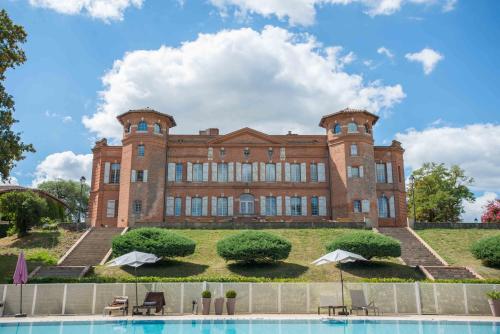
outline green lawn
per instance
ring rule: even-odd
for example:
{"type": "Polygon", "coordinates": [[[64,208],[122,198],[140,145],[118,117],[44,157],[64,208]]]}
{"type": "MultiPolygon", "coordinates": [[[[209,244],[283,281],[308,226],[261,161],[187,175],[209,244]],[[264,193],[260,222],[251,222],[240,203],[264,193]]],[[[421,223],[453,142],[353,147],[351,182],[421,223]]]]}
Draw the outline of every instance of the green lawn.
{"type": "MultiPolygon", "coordinates": [[[[41,252],[46,253],[54,259],[57,259],[65,253],[81,235],[81,232],[73,232],[62,229],[55,231],[44,231],[35,229],[27,236],[19,239],[15,236],[0,238],[0,283],[8,282],[11,278],[15,269],[18,254],[22,248],[27,258],[41,252]]],[[[42,263],[38,261],[27,261],[29,272],[42,263]]]]}
{"type": "Polygon", "coordinates": [[[500,269],[491,268],[483,266],[481,262],[473,257],[470,251],[471,245],[476,241],[484,237],[500,234],[500,231],[496,230],[466,229],[429,229],[425,230],[420,230],[416,231],[419,235],[451,265],[469,266],[485,278],[500,278],[500,269]]]}
{"type": "MultiPolygon", "coordinates": [[[[232,230],[176,230],[175,232],[191,238],[197,242],[196,253],[190,256],[143,267],[138,269],[138,275],[143,276],[178,277],[211,277],[218,276],[261,277],[273,279],[295,279],[311,281],[327,281],[338,280],[340,271],[333,265],[316,266],[309,264],[315,259],[325,254],[325,245],[336,237],[344,233],[352,231],[347,229],[273,229],[266,232],[278,234],[290,240],[293,246],[291,254],[287,260],[276,264],[253,266],[238,265],[233,263],[227,263],[216,254],[216,242],[224,237],[239,232],[232,230]]],[[[343,265],[346,280],[355,281],[364,278],[404,278],[421,279],[422,277],[416,270],[400,264],[397,259],[386,259],[364,264],[356,264],[343,265]]],[[[100,276],[131,276],[134,272],[128,268],[97,267],[94,272],[100,276]]]]}

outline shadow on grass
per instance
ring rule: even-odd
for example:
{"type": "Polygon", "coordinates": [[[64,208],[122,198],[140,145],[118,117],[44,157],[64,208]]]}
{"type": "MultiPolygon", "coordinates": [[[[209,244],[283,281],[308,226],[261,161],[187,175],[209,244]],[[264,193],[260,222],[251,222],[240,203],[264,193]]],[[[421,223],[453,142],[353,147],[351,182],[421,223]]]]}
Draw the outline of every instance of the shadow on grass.
{"type": "Polygon", "coordinates": [[[14,241],[11,246],[13,247],[26,249],[35,248],[52,248],[56,247],[59,243],[59,238],[61,234],[59,231],[34,231],[25,236],[14,241]]]}
{"type": "MultiPolygon", "coordinates": [[[[194,263],[175,260],[162,260],[157,263],[153,264],[146,264],[138,268],[137,269],[137,275],[145,277],[148,276],[173,277],[179,277],[194,276],[199,275],[206,271],[209,265],[205,265],[194,263]]],[[[134,276],[134,268],[126,266],[123,266],[122,269],[128,273],[134,276]]]]}
{"type": "Polygon", "coordinates": [[[389,278],[412,279],[425,279],[424,275],[416,268],[401,264],[382,260],[371,260],[373,261],[345,263],[341,265],[342,270],[354,276],[365,278],[389,278]]]}
{"type": "Polygon", "coordinates": [[[227,266],[230,271],[234,273],[242,276],[253,277],[276,278],[296,278],[300,276],[308,270],[308,267],[293,263],[283,262],[279,261],[274,263],[232,263],[227,266]]]}
{"type": "MultiPolygon", "coordinates": [[[[17,262],[18,256],[17,254],[2,254],[0,257],[0,283],[11,283],[17,262]]],[[[43,264],[39,262],[27,261],[28,269],[28,274],[38,266],[43,265],[43,264]]]]}

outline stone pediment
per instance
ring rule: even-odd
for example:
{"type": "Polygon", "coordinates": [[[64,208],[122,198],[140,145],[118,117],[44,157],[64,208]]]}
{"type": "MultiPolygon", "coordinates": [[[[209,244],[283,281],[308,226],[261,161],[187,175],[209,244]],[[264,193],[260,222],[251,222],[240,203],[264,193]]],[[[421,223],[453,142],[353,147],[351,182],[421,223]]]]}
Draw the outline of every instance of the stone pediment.
{"type": "Polygon", "coordinates": [[[282,141],[259,131],[246,127],[219,137],[210,141],[209,140],[209,144],[244,144],[253,145],[257,144],[280,145],[284,143],[282,141]]]}

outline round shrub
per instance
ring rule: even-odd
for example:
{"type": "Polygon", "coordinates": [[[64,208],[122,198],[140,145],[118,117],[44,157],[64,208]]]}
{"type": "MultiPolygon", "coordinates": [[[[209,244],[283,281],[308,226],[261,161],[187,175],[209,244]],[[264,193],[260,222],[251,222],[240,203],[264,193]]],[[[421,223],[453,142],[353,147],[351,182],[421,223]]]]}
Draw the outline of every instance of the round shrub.
{"type": "Polygon", "coordinates": [[[188,238],[167,230],[159,228],[139,228],[122,235],[115,237],[112,242],[113,256],[117,257],[133,251],[137,251],[154,254],[158,257],[168,258],[171,257],[181,257],[193,254],[195,250],[196,245],[194,241],[188,238]]]}
{"type": "Polygon", "coordinates": [[[471,247],[471,251],[474,257],[483,261],[487,266],[496,267],[500,267],[500,234],[492,236],[483,238],[475,242],[471,247]]]}
{"type": "Polygon", "coordinates": [[[259,231],[244,231],[220,240],[217,244],[217,251],[219,255],[227,261],[232,260],[250,263],[251,262],[268,262],[286,259],[291,251],[292,245],[288,240],[276,235],[259,231]]]}
{"type": "Polygon", "coordinates": [[[401,247],[399,242],[393,238],[372,232],[366,231],[360,231],[356,232],[348,233],[338,237],[332,242],[327,245],[327,251],[331,252],[337,249],[340,249],[361,255],[367,259],[370,259],[374,257],[399,257],[401,254],[401,247]]]}

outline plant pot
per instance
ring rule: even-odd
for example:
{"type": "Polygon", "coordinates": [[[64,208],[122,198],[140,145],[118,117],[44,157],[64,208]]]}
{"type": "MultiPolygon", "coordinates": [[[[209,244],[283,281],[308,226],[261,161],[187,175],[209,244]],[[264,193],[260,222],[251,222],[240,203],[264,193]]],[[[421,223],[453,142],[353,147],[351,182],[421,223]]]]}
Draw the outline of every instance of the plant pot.
{"type": "Polygon", "coordinates": [[[228,315],[234,315],[235,313],[235,305],[236,299],[234,298],[227,298],[226,305],[228,315]]]}
{"type": "Polygon", "coordinates": [[[224,306],[224,298],[222,297],[218,298],[217,297],[214,301],[214,306],[216,316],[217,315],[222,315],[224,306]]]}
{"type": "Polygon", "coordinates": [[[495,317],[500,317],[500,299],[488,299],[489,304],[492,312],[492,315],[495,317]]]}
{"type": "Polygon", "coordinates": [[[202,298],[202,314],[204,315],[208,315],[210,314],[211,298],[202,298]]]}

